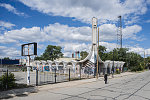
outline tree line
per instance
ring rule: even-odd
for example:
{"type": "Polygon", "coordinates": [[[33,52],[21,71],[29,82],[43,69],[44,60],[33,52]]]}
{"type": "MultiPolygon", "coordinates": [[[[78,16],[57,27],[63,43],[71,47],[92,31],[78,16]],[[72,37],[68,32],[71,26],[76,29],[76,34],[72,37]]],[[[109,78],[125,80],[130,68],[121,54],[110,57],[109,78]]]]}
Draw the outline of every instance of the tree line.
{"type": "MultiPolygon", "coordinates": [[[[141,55],[134,52],[129,52],[129,49],[127,48],[116,48],[111,51],[107,52],[106,50],[108,49],[104,46],[101,46],[100,44],[99,49],[99,54],[100,58],[104,61],[108,60],[115,61],[123,61],[125,62],[124,67],[125,67],[130,70],[133,71],[139,71],[145,69],[148,65],[148,64],[150,61],[150,57],[145,58],[145,61],[144,59],[141,55]]],[[[41,56],[35,57],[35,60],[50,60],[54,61],[56,59],[61,58],[63,57],[62,48],[59,46],[48,45],[45,50],[43,54],[41,56]]],[[[89,52],[83,51],[80,52],[81,58],[82,59],[83,59],[87,57],[88,53],[89,52]]]]}

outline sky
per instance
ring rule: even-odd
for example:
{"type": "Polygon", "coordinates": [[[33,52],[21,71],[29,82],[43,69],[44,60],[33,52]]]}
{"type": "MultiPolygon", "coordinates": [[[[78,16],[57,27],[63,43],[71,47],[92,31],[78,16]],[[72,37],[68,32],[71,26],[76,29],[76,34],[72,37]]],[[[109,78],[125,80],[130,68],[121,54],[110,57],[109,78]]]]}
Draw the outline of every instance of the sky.
{"type": "Polygon", "coordinates": [[[122,23],[123,45],[124,48],[129,48],[129,50],[140,54],[143,56],[145,50],[146,56],[150,56],[150,29],[149,31],[150,23],[150,0],[0,0],[0,57],[4,57],[17,58],[21,57],[21,45],[25,43],[36,42],[38,43],[38,57],[42,54],[47,46],[48,45],[56,45],[62,47],[62,51],[66,57],[71,57],[71,54],[76,51],[85,51],[89,52],[91,47],[92,25],[92,18],[95,17],[98,19],[98,26],[100,30],[100,44],[106,47],[108,52],[112,50],[117,47],[117,34],[118,16],[122,16],[122,23]]]}

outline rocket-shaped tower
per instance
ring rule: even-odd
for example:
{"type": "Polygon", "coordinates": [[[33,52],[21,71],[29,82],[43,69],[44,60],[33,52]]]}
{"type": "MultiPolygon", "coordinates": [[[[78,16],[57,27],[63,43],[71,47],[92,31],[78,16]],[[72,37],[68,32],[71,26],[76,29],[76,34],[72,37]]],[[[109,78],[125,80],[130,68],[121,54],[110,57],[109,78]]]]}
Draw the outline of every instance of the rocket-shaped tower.
{"type": "Polygon", "coordinates": [[[91,67],[95,66],[95,65],[97,62],[97,56],[98,56],[98,60],[99,63],[102,64],[103,64],[103,62],[100,58],[99,55],[98,55],[97,54],[97,49],[98,45],[96,44],[98,44],[97,37],[98,39],[97,34],[97,18],[93,17],[92,20],[92,46],[91,50],[89,54],[85,59],[80,61],[82,64],[83,62],[83,66],[87,67],[85,66],[91,67]]]}

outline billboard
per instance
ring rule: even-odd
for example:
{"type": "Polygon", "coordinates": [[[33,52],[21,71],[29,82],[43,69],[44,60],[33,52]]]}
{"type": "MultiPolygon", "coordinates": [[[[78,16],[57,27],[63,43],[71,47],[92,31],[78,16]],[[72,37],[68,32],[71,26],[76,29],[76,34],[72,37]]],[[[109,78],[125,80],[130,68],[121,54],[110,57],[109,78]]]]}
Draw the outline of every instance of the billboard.
{"type": "Polygon", "coordinates": [[[37,43],[35,42],[31,43],[29,43],[21,45],[21,56],[28,56],[37,55],[37,43]]]}
{"type": "Polygon", "coordinates": [[[19,64],[19,60],[8,60],[2,59],[1,61],[0,59],[0,64],[3,64],[6,65],[4,64],[9,65],[19,64]]]}

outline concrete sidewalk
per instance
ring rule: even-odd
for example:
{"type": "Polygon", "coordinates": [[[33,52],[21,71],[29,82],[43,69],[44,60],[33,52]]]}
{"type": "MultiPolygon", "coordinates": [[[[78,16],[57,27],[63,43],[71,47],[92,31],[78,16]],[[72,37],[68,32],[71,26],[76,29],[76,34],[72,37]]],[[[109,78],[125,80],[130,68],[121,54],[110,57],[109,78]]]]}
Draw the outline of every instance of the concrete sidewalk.
{"type": "MultiPolygon", "coordinates": [[[[5,99],[12,98],[16,96],[26,96],[30,94],[30,93],[34,93],[50,90],[56,90],[58,89],[72,87],[77,86],[85,84],[89,84],[93,82],[93,83],[99,81],[104,81],[104,78],[102,77],[97,78],[99,79],[94,78],[90,79],[86,79],[73,81],[60,83],[54,84],[50,84],[34,87],[25,88],[19,89],[14,89],[6,91],[0,92],[0,99],[5,99]]],[[[124,73],[112,75],[115,77],[113,79],[125,76],[132,75],[136,74],[137,73],[130,72],[126,72],[124,73]]],[[[112,76],[111,75],[107,77],[109,78],[108,80],[109,82],[109,79],[112,79],[112,76]]]]}
{"type": "Polygon", "coordinates": [[[38,92],[38,88],[36,87],[30,87],[26,88],[15,89],[4,91],[0,91],[0,99],[7,99],[12,98],[16,96],[23,96],[24,94],[24,96],[29,94],[32,93],[37,93],[38,92]]]}

